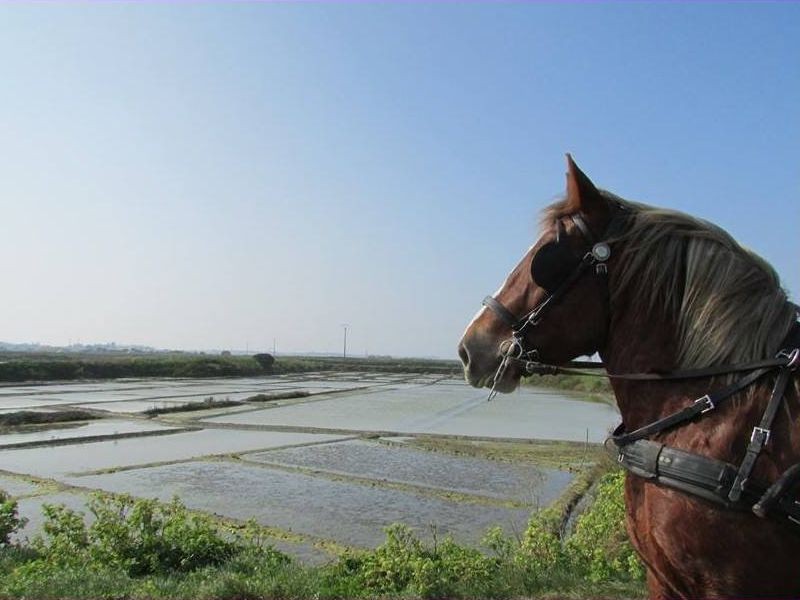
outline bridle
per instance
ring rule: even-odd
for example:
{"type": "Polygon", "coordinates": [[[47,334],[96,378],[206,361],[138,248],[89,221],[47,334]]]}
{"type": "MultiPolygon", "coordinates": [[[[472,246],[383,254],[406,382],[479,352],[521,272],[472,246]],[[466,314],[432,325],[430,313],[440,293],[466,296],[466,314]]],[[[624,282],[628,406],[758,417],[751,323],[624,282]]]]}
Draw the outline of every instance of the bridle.
{"type": "Polygon", "coordinates": [[[534,374],[538,366],[544,364],[539,362],[539,353],[537,349],[527,347],[525,341],[526,332],[540,323],[544,315],[564,297],[574,284],[593,268],[595,275],[602,277],[607,275],[607,262],[611,255],[611,250],[607,239],[622,228],[626,210],[618,205],[600,241],[595,237],[582,214],[576,213],[564,218],[570,219],[587,243],[587,249],[579,259],[568,246],[566,241],[561,239],[564,228],[561,219],[557,221],[557,238],[541,247],[531,261],[531,276],[547,293],[544,299],[523,316],[518,318],[512,312],[493,296],[486,296],[481,304],[491,310],[502,321],[511,328],[512,334],[510,338],[501,343],[500,349],[502,358],[493,378],[488,400],[491,401],[498,393],[497,386],[504,376],[510,364],[516,362],[522,364],[527,374],[534,374]],[[552,258],[573,258],[571,267],[562,277],[537,275],[537,262],[548,255],[552,258]],[[545,277],[547,281],[539,281],[545,277]]]}
{"type": "MultiPolygon", "coordinates": [[[[597,375],[610,378],[645,381],[703,378],[724,374],[748,372],[728,386],[705,394],[686,407],[630,432],[621,423],[609,439],[616,447],[618,464],[633,474],[706,499],[734,510],[750,510],[759,517],[778,516],[800,526],[800,502],[789,494],[800,482],[800,462],[789,468],[770,486],[751,481],[751,473],[764,446],[769,442],[772,424],[789,383],[800,365],[800,322],[795,322],[783,343],[783,349],[773,358],[747,363],[653,373],[605,373],[597,375]],[[778,373],[760,423],[754,427],[742,463],[736,465],[669,447],[646,438],[697,419],[715,410],[736,394],[772,372],[778,373]]],[[[579,259],[561,238],[564,228],[560,218],[557,222],[557,237],[540,248],[531,260],[531,275],[534,281],[547,292],[547,296],[523,316],[518,317],[493,296],[487,296],[482,303],[512,330],[512,336],[500,344],[501,361],[494,375],[488,400],[492,400],[498,392],[497,387],[512,362],[521,365],[525,374],[558,374],[595,375],[573,369],[604,369],[602,362],[572,361],[563,366],[539,362],[539,350],[526,345],[526,333],[541,322],[545,314],[562,299],[579,279],[593,270],[596,276],[607,277],[611,249],[609,245],[625,226],[629,214],[625,206],[615,204],[608,226],[598,242],[582,214],[578,213],[568,216],[587,244],[587,249],[579,259]],[[543,256],[560,261],[567,268],[560,272],[558,266],[545,269],[543,256]]]]}

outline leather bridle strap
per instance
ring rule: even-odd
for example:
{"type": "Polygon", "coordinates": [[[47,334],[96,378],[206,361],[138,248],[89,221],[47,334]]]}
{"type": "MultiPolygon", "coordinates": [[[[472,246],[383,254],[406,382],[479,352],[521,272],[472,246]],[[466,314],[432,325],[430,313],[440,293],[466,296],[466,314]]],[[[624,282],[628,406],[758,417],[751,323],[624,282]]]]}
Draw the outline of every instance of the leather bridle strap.
{"type": "Polygon", "coordinates": [[[595,243],[595,237],[588,225],[581,215],[576,213],[569,217],[580,231],[584,238],[591,244],[595,243]]]}
{"type": "Polygon", "coordinates": [[[522,326],[514,330],[515,334],[523,333],[524,329],[529,325],[537,325],[541,319],[543,314],[553,306],[576,282],[594,262],[594,259],[590,253],[587,253],[578,265],[561,285],[560,285],[521,320],[522,326]]]}
{"type": "Polygon", "coordinates": [[[638,381],[679,380],[697,378],[704,378],[731,373],[786,366],[790,362],[790,358],[782,357],[732,365],[723,365],[698,369],[691,369],[646,373],[591,373],[582,371],[586,369],[600,370],[605,369],[605,364],[591,361],[570,361],[563,366],[522,360],[517,358],[511,360],[524,363],[524,371],[530,375],[552,375],[563,374],[638,381]]]}
{"type": "Polygon", "coordinates": [[[536,325],[547,310],[559,299],[564,295],[581,276],[595,261],[591,253],[587,253],[578,265],[558,287],[531,310],[523,316],[518,318],[500,302],[492,296],[485,296],[482,304],[493,311],[498,318],[510,327],[515,337],[519,337],[529,325],[536,325]]]}
{"type": "Polygon", "coordinates": [[[497,317],[498,317],[514,331],[519,322],[524,319],[519,319],[502,304],[490,295],[484,298],[482,304],[493,311],[497,317]]]}
{"type": "Polygon", "coordinates": [[[582,275],[596,261],[592,253],[586,253],[578,265],[562,284],[529,312],[519,319],[504,306],[492,296],[488,296],[483,300],[483,305],[494,311],[495,315],[511,328],[512,334],[493,377],[492,384],[487,400],[491,401],[497,393],[497,386],[511,362],[520,360],[527,362],[538,356],[537,349],[525,349],[524,338],[525,330],[530,326],[536,326],[539,322],[543,313],[551,307],[582,275]]]}
{"type": "Polygon", "coordinates": [[[775,358],[731,365],[723,365],[694,369],[688,369],[658,372],[640,373],[589,373],[584,370],[605,370],[605,364],[593,361],[572,361],[559,365],[552,365],[530,360],[523,360],[520,356],[508,359],[523,364],[523,370],[529,375],[548,375],[567,374],[572,375],[602,377],[612,379],[639,381],[662,381],[712,377],[725,374],[763,369],[773,369],[777,367],[786,367],[792,370],[797,369],[800,365],[800,321],[797,321],[791,328],[784,341],[785,350],[780,351],[775,358]]]}

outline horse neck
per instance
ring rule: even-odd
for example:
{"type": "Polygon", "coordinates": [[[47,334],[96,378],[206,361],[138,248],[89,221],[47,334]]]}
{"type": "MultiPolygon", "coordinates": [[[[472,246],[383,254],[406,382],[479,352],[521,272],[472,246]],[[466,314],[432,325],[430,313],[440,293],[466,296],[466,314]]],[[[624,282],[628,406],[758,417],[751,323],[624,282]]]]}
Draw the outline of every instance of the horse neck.
{"type": "MultiPolygon", "coordinates": [[[[678,351],[677,328],[667,316],[655,314],[646,315],[630,309],[612,316],[606,346],[600,354],[610,373],[629,373],[674,370],[678,368],[678,351]]],[[[700,419],[696,424],[683,426],[667,432],[660,440],[666,443],[729,461],[739,460],[748,437],[742,433],[758,423],[770,393],[771,379],[765,378],[737,400],[714,412],[714,419],[700,419]],[[704,434],[698,435],[698,428],[703,430],[704,434]]],[[[725,384],[718,379],[711,386],[708,378],[669,381],[631,381],[615,379],[610,380],[626,430],[631,431],[685,407],[693,400],[725,384]]],[[[796,380],[789,387],[785,400],[789,418],[781,417],[776,422],[782,426],[773,438],[783,438],[788,456],[800,456],[800,438],[795,425],[789,424],[798,420],[798,384],[796,380]]]]}
{"type": "MultiPolygon", "coordinates": [[[[622,373],[664,371],[676,368],[678,342],[676,336],[677,328],[666,315],[647,314],[634,310],[626,310],[613,313],[605,347],[600,355],[609,373],[622,373]]],[[[655,420],[673,409],[679,402],[676,385],[663,382],[644,382],[611,379],[611,382],[623,420],[629,430],[655,420]]],[[[631,302],[627,307],[635,307],[637,303],[631,302]]]]}

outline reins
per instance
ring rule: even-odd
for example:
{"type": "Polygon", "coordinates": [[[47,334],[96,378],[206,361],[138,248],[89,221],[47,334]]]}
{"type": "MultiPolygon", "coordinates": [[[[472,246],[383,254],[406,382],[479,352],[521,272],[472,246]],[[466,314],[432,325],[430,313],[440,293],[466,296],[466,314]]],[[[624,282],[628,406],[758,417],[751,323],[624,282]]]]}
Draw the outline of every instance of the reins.
{"type": "Polygon", "coordinates": [[[744,363],[703,368],[658,372],[616,373],[593,373],[584,371],[588,369],[600,370],[606,368],[603,363],[591,361],[571,361],[562,365],[554,365],[528,360],[523,360],[511,357],[508,361],[521,364],[526,375],[556,375],[561,374],[596,377],[615,379],[641,381],[676,380],[711,377],[719,375],[785,366],[797,365],[800,353],[796,349],[790,355],[782,351],[776,358],[744,363]]]}

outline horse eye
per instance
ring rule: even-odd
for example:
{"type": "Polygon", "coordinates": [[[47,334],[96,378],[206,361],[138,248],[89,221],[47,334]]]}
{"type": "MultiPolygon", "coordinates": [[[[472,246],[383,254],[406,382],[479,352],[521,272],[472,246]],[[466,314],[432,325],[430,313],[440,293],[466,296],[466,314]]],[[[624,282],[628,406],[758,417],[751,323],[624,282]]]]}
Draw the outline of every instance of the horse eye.
{"type": "Polygon", "coordinates": [[[533,258],[531,264],[531,275],[535,283],[549,292],[554,290],[568,277],[579,261],[565,241],[554,241],[546,244],[539,249],[533,258]]]}

